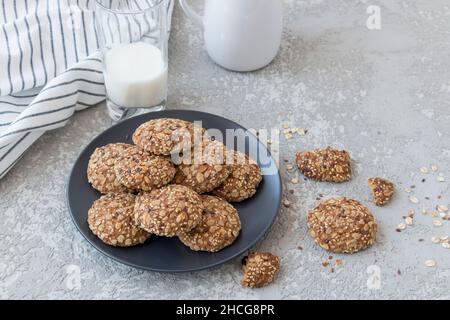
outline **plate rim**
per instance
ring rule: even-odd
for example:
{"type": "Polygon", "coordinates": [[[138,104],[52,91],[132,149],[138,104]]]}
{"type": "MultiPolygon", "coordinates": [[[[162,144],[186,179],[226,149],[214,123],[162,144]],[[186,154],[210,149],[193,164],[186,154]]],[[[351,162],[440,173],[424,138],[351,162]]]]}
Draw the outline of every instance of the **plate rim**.
{"type": "Polygon", "coordinates": [[[87,148],[97,139],[124,122],[140,117],[145,117],[148,113],[129,118],[114,124],[98,134],[88,142],[80,152],[76,159],[73,163],[66,182],[65,201],[72,221],[78,231],[89,244],[95,249],[114,261],[140,270],[162,273],[179,273],[196,272],[220,266],[238,257],[250,249],[259,241],[263,240],[273,225],[280,212],[283,192],[283,186],[279,168],[270,151],[259,139],[259,138],[243,126],[236,122],[219,115],[201,111],[184,109],[168,109],[152,112],[152,114],[163,113],[181,112],[182,113],[194,113],[206,115],[218,118],[227,122],[231,122],[236,126],[246,130],[260,143],[264,146],[268,153],[276,168],[276,174],[279,185],[278,200],[278,208],[276,213],[267,225],[258,235],[258,236],[241,250],[220,261],[199,267],[188,269],[181,269],[171,270],[148,267],[132,263],[109,253],[99,247],[89,239],[75,219],[74,214],[70,205],[69,195],[70,183],[76,165],[87,148]]]}

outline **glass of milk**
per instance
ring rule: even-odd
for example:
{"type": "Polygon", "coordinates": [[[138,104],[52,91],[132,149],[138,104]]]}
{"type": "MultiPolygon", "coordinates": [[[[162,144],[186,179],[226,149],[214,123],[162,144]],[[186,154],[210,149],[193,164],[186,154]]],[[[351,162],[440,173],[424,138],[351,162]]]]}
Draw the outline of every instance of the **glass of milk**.
{"type": "Polygon", "coordinates": [[[116,121],[124,119],[142,113],[164,109],[167,96],[168,40],[168,10],[169,0],[96,0],[96,26],[99,45],[103,55],[104,76],[106,91],[106,102],[109,114],[116,121]]]}

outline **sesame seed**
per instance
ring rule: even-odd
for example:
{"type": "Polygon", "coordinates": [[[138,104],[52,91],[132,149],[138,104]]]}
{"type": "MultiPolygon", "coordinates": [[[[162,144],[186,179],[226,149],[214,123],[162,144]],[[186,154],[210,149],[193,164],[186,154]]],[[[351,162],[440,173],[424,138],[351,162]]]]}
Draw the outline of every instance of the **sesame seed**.
{"type": "Polygon", "coordinates": [[[431,165],[431,170],[434,172],[438,171],[438,169],[437,165],[431,165]]]}
{"type": "Polygon", "coordinates": [[[427,174],[429,171],[427,167],[421,167],[420,170],[421,173],[427,174]]]}
{"type": "Polygon", "coordinates": [[[413,196],[412,196],[409,198],[410,202],[411,202],[415,204],[418,204],[419,203],[419,199],[417,197],[413,196]]]}
{"type": "Polygon", "coordinates": [[[292,184],[298,184],[299,183],[299,179],[297,178],[293,178],[291,181],[292,184]]]}

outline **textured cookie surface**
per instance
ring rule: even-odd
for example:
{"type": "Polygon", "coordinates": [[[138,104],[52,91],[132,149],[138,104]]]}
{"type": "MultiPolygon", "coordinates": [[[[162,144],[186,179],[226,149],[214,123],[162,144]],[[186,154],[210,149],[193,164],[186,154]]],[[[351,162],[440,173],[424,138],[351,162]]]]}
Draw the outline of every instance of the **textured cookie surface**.
{"type": "Polygon", "coordinates": [[[89,227],[95,235],[99,237],[104,243],[114,246],[131,246],[143,243],[151,235],[137,226],[134,221],[133,213],[135,202],[135,195],[124,193],[118,194],[110,194],[104,195],[99,199],[94,202],[88,213],[88,221],[89,227]]]}
{"type": "Polygon", "coordinates": [[[126,187],[122,185],[116,177],[114,168],[114,164],[119,155],[132,146],[127,144],[119,143],[109,144],[105,146],[97,148],[95,150],[91,156],[88,165],[87,174],[88,180],[94,188],[103,193],[123,192],[126,191],[126,187]]]}
{"type": "Polygon", "coordinates": [[[215,141],[204,141],[199,147],[194,149],[190,157],[183,160],[183,163],[177,166],[177,171],[174,180],[174,182],[188,187],[200,194],[212,191],[224,182],[230,174],[231,165],[226,164],[228,152],[226,148],[221,142],[215,141]]]}
{"type": "Polygon", "coordinates": [[[323,149],[317,149],[310,151],[298,152],[296,156],[296,162],[301,172],[307,177],[318,181],[339,182],[349,181],[351,177],[351,160],[349,152],[328,147],[323,149]]]}
{"type": "Polygon", "coordinates": [[[169,157],[151,155],[135,146],[132,146],[124,151],[116,161],[114,169],[119,182],[131,190],[140,190],[147,191],[167,185],[174,177],[176,170],[169,157]]]}
{"type": "Polygon", "coordinates": [[[225,181],[218,187],[212,191],[213,194],[222,198],[230,202],[240,202],[253,196],[256,192],[258,186],[262,180],[261,170],[255,161],[254,161],[244,154],[239,152],[233,152],[233,163],[231,166],[231,172],[225,181]]]}
{"type": "Polygon", "coordinates": [[[166,118],[162,118],[146,122],[137,128],[133,135],[133,142],[142,149],[156,155],[168,155],[179,152],[186,148],[190,148],[195,144],[195,140],[201,141],[204,130],[198,126],[194,125],[194,123],[178,119],[166,118]]]}
{"type": "Polygon", "coordinates": [[[270,253],[266,252],[256,252],[249,254],[243,261],[243,267],[244,275],[241,281],[241,284],[246,287],[253,288],[262,287],[270,284],[278,273],[280,268],[280,259],[276,256],[270,253]]]}
{"type": "Polygon", "coordinates": [[[375,242],[378,228],[376,220],[370,210],[359,202],[355,200],[347,198],[332,198],[321,202],[313,209],[308,214],[308,225],[311,235],[320,246],[325,249],[333,252],[342,253],[354,253],[367,248],[375,242]]]}
{"type": "Polygon", "coordinates": [[[375,205],[381,206],[387,204],[392,198],[394,193],[394,189],[395,189],[394,185],[391,181],[377,177],[369,178],[368,181],[369,187],[371,188],[373,196],[373,201],[375,205]]]}
{"type": "Polygon", "coordinates": [[[198,251],[203,251],[216,252],[233,243],[238,236],[241,228],[240,220],[236,209],[230,204],[224,200],[213,196],[202,196],[203,206],[204,207],[202,220],[200,224],[190,231],[179,235],[179,239],[193,250],[198,251]]]}
{"type": "Polygon", "coordinates": [[[157,235],[171,237],[190,231],[201,222],[203,211],[203,207],[201,197],[194,191],[184,186],[178,185],[169,185],[160,189],[156,189],[148,193],[144,193],[137,196],[135,207],[135,222],[142,228],[157,235]]]}

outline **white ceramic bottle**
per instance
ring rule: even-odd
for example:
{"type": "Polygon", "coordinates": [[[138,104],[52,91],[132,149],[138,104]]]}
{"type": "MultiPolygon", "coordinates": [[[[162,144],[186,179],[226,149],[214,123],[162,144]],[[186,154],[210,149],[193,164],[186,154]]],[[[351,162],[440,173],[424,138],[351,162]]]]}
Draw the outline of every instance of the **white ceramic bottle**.
{"type": "Polygon", "coordinates": [[[185,0],[180,0],[180,4],[187,15],[203,27],[205,44],[208,54],[216,63],[225,68],[236,71],[251,71],[262,68],[271,62],[276,56],[280,46],[283,24],[282,0],[205,0],[205,7],[203,17],[195,13],[185,0]]]}

